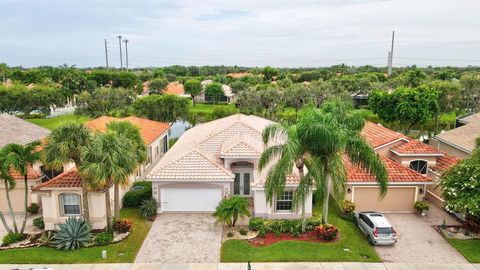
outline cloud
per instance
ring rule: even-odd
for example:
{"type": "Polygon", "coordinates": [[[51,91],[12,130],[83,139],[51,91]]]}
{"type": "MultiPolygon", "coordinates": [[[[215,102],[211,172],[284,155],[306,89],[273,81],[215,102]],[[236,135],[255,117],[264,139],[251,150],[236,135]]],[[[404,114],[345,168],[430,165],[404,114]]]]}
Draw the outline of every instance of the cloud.
{"type": "Polygon", "coordinates": [[[195,18],[196,19],[202,21],[219,20],[223,20],[230,19],[236,17],[246,16],[252,13],[249,13],[251,12],[240,10],[220,10],[213,13],[209,14],[202,15],[195,18]]]}

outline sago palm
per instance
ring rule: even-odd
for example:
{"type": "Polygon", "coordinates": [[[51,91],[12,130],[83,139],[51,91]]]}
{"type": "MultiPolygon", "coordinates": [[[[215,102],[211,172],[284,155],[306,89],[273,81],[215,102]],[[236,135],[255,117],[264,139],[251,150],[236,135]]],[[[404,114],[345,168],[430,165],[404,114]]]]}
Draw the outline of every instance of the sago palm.
{"type": "MultiPolygon", "coordinates": [[[[91,131],[81,123],[75,122],[67,122],[52,130],[51,134],[49,136],[43,152],[43,159],[47,166],[51,167],[58,170],[62,168],[64,163],[72,162],[73,160],[78,171],[82,163],[81,155],[85,147],[88,146],[91,141],[92,137],[91,131]]],[[[88,184],[86,181],[82,181],[82,202],[83,216],[88,222],[89,218],[88,191],[88,184]]]]}
{"type": "MultiPolygon", "coordinates": [[[[123,121],[114,121],[107,124],[107,130],[113,132],[130,140],[132,147],[131,151],[135,156],[137,166],[145,161],[146,157],[146,146],[138,128],[129,122],[123,121]]],[[[123,185],[124,186],[129,184],[128,179],[129,178],[119,181],[114,180],[114,215],[118,218],[120,209],[119,205],[120,201],[119,194],[119,186],[123,185]]]]}
{"type": "Polygon", "coordinates": [[[262,154],[259,163],[259,169],[263,171],[271,162],[275,163],[269,169],[265,183],[266,200],[271,204],[274,196],[278,196],[283,193],[287,182],[287,178],[291,176],[295,167],[298,170],[299,184],[295,191],[293,201],[293,208],[296,209],[301,205],[302,230],[305,231],[306,224],[305,221],[305,200],[317,182],[323,183],[316,180],[322,178],[321,170],[317,165],[316,158],[310,154],[298,135],[298,129],[296,125],[282,124],[275,123],[269,126],[263,131],[263,141],[267,148],[262,154]],[[307,172],[305,175],[305,168],[307,168],[307,172]]]}
{"type": "Polygon", "coordinates": [[[232,197],[224,199],[220,203],[217,207],[215,212],[213,215],[217,220],[221,222],[225,222],[229,227],[234,227],[238,219],[245,216],[250,216],[249,205],[249,201],[245,198],[241,197],[237,195],[232,196],[232,197]]]}
{"type": "Polygon", "coordinates": [[[94,137],[91,143],[82,153],[82,164],[80,167],[80,173],[83,179],[87,180],[91,187],[105,189],[105,197],[107,221],[107,230],[112,231],[112,217],[110,199],[110,188],[113,183],[117,182],[121,184],[128,180],[129,175],[134,172],[137,164],[134,154],[131,153],[132,143],[123,136],[119,136],[116,132],[107,132],[105,133],[97,133],[94,137]]]}
{"type": "Polygon", "coordinates": [[[4,151],[6,152],[6,158],[9,168],[17,171],[23,176],[24,180],[24,216],[20,232],[22,235],[25,229],[27,220],[28,194],[28,167],[31,166],[40,159],[40,153],[36,149],[41,143],[37,141],[31,143],[24,146],[19,144],[9,144],[4,147],[4,151]]]}
{"type": "MultiPolygon", "coordinates": [[[[9,165],[7,159],[7,154],[3,147],[0,151],[0,178],[4,183],[5,196],[7,201],[8,209],[9,207],[9,212],[12,218],[14,231],[16,233],[18,233],[18,229],[16,224],[15,215],[14,215],[9,192],[14,188],[16,184],[15,180],[11,177],[9,165]]],[[[12,229],[11,229],[6,221],[4,216],[0,210],[0,219],[3,225],[8,233],[12,233],[12,229]]]]}
{"type": "Polygon", "coordinates": [[[383,196],[386,192],[388,175],[383,163],[377,154],[365,140],[360,133],[364,126],[365,122],[363,112],[354,110],[350,104],[342,101],[333,100],[325,102],[319,109],[313,108],[309,108],[305,110],[299,120],[298,127],[298,132],[300,140],[309,153],[316,157],[316,162],[323,175],[324,182],[322,191],[323,203],[322,216],[324,224],[328,222],[328,212],[330,191],[333,190],[333,195],[338,200],[343,200],[346,181],[346,176],[344,162],[343,158],[348,158],[353,165],[358,166],[375,176],[377,181],[380,186],[380,195],[383,196]],[[333,183],[333,189],[331,187],[333,183]]]}

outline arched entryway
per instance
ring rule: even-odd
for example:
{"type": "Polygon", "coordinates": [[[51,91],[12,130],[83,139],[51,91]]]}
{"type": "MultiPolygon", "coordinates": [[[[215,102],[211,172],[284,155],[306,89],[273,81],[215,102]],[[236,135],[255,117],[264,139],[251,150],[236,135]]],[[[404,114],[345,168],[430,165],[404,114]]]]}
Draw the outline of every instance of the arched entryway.
{"type": "Polygon", "coordinates": [[[243,161],[239,161],[231,163],[230,167],[232,172],[235,176],[233,187],[233,194],[243,196],[252,196],[251,185],[253,181],[253,174],[254,164],[249,162],[243,161]]]}

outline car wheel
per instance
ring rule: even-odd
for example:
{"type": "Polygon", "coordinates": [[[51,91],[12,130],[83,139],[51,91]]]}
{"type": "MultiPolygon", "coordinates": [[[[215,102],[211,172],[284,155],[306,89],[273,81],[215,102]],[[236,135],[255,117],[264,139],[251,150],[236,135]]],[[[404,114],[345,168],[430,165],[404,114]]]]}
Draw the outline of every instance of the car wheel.
{"type": "Polygon", "coordinates": [[[372,241],[371,236],[368,236],[367,238],[368,242],[370,245],[374,245],[373,240],[372,241]]]}

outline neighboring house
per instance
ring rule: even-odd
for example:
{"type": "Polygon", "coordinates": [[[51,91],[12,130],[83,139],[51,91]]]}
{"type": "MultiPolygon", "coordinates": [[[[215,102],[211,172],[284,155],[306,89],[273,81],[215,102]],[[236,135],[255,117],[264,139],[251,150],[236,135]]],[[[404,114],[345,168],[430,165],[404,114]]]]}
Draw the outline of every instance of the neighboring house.
{"type": "MultiPolygon", "coordinates": [[[[49,135],[50,131],[15,116],[7,114],[0,114],[0,148],[10,143],[15,143],[23,145],[36,141],[40,141],[49,135]]],[[[24,177],[17,172],[12,170],[10,174],[16,181],[16,185],[14,189],[10,190],[10,196],[13,210],[16,214],[24,211],[24,177]]],[[[29,186],[27,200],[28,204],[39,202],[37,195],[31,193],[30,189],[35,186],[40,185],[44,176],[41,170],[42,166],[41,162],[36,162],[36,163],[28,167],[27,177],[29,186]]],[[[8,209],[5,193],[5,186],[0,181],[0,212],[7,213],[8,209]]]]}
{"type": "Polygon", "coordinates": [[[476,138],[480,137],[480,113],[476,113],[462,118],[457,119],[457,128],[444,132],[440,133],[430,140],[430,145],[431,145],[437,148],[461,159],[469,158],[476,146],[476,138]]]}
{"type": "MultiPolygon", "coordinates": [[[[232,91],[230,86],[222,84],[222,88],[224,92],[224,97],[220,97],[218,101],[229,103],[233,102],[235,98],[234,94],[232,91]]],[[[211,101],[211,97],[205,96],[205,87],[210,84],[214,81],[209,79],[210,80],[205,80],[201,81],[202,89],[203,89],[201,93],[195,97],[195,101],[200,102],[207,102],[211,101]]]]}
{"type": "Polygon", "coordinates": [[[168,94],[175,95],[180,97],[184,97],[191,98],[191,96],[190,95],[185,93],[183,84],[177,81],[173,82],[170,82],[167,86],[163,91],[164,94],[168,94]]]}
{"type": "Polygon", "coordinates": [[[437,200],[434,191],[439,175],[445,170],[457,162],[457,159],[433,147],[408,137],[377,124],[367,122],[361,133],[383,160],[388,173],[388,191],[384,198],[379,197],[379,186],[375,181],[375,177],[367,173],[362,169],[353,167],[346,159],[347,177],[347,188],[346,199],[353,201],[358,211],[373,210],[387,212],[414,212],[414,202],[425,199],[430,200],[437,200]]]}
{"type": "MultiPolygon", "coordinates": [[[[69,216],[80,216],[82,212],[81,207],[81,184],[82,180],[76,169],[73,168],[65,171],[51,180],[33,188],[34,193],[41,197],[45,226],[46,230],[53,229],[55,225],[64,222],[69,216]]],[[[168,149],[168,134],[169,124],[136,117],[132,116],[124,118],[118,118],[103,116],[84,124],[95,131],[104,132],[108,123],[115,121],[127,121],[139,127],[142,137],[147,146],[147,161],[143,164],[139,165],[137,173],[129,178],[130,183],[143,179],[145,175],[160,159],[165,154],[168,149]]],[[[106,225],[106,219],[105,192],[110,192],[113,200],[113,187],[110,188],[90,190],[88,195],[90,218],[94,229],[103,229],[106,225]]],[[[129,189],[130,185],[120,190],[120,198],[129,189]]],[[[115,206],[112,200],[111,207],[115,206]]]]}
{"type": "MultiPolygon", "coordinates": [[[[263,129],[274,122],[252,115],[238,114],[198,125],[186,131],[178,140],[172,148],[147,176],[146,179],[153,182],[153,196],[158,200],[158,213],[175,212],[213,212],[223,198],[232,195],[237,195],[251,199],[253,206],[253,215],[257,217],[278,218],[300,218],[300,210],[296,211],[292,210],[293,193],[298,184],[299,178],[295,173],[289,177],[284,194],[276,194],[272,204],[267,204],[265,197],[264,184],[269,168],[259,171],[258,166],[259,159],[264,149],[262,135],[263,129]]],[[[312,193],[306,198],[306,216],[312,216],[312,193]]]]}

